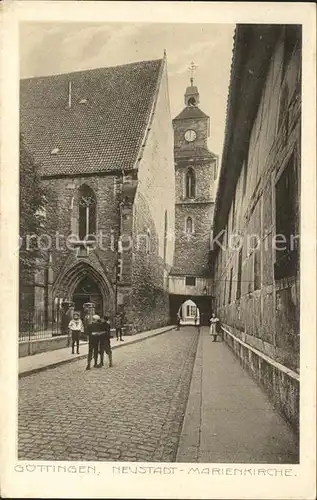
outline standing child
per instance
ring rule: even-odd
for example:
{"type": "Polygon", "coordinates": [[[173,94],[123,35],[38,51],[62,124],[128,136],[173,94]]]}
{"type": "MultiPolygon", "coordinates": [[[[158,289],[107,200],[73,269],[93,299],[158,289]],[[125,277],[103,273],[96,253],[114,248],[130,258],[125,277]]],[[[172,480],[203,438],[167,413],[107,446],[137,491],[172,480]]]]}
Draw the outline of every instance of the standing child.
{"type": "Polygon", "coordinates": [[[77,354],[79,354],[79,347],[80,335],[84,330],[83,322],[80,318],[80,314],[76,311],[73,316],[73,318],[69,323],[68,327],[71,333],[72,339],[72,354],[74,354],[75,343],[77,346],[77,354]]]}
{"type": "Polygon", "coordinates": [[[213,342],[217,340],[217,336],[218,334],[217,329],[217,324],[218,324],[220,320],[216,317],[215,313],[212,313],[212,316],[210,320],[210,334],[213,338],[213,342]]]}

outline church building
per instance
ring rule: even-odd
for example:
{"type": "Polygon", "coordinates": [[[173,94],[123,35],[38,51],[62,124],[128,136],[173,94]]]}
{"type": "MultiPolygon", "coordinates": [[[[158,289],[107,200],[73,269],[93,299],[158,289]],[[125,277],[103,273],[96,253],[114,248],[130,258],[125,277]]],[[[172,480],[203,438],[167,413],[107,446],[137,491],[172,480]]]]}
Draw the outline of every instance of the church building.
{"type": "Polygon", "coordinates": [[[22,79],[20,85],[21,132],[27,149],[41,170],[41,179],[47,191],[46,218],[46,234],[40,242],[45,244],[45,266],[36,273],[33,284],[20,290],[22,305],[39,313],[50,327],[62,303],[72,303],[75,309],[82,311],[84,304],[94,304],[97,313],[110,315],[112,319],[116,311],[124,309],[132,333],[166,325],[169,321],[168,275],[174,261],[175,187],[174,181],[173,136],[168,94],[166,60],[165,54],[163,59],[50,76],[22,79]]]}
{"type": "Polygon", "coordinates": [[[216,155],[209,150],[207,142],[210,134],[210,118],[199,108],[200,98],[198,89],[194,82],[192,73],[190,84],[186,89],[184,97],[185,107],[173,120],[176,200],[175,211],[175,245],[174,264],[169,277],[170,304],[172,321],[176,321],[177,312],[181,317],[181,324],[194,324],[195,320],[199,319],[201,324],[207,324],[211,313],[212,292],[209,263],[210,242],[214,204],[214,194],[218,159],[216,155]]]}

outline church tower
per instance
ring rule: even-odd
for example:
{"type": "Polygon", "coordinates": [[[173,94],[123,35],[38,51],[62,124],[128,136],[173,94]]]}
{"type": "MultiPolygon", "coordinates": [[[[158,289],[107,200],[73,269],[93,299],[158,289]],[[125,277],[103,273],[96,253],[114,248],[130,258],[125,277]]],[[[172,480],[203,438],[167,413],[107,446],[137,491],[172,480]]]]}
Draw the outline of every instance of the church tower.
{"type": "Polygon", "coordinates": [[[189,67],[192,71],[189,85],[186,89],[184,96],[185,107],[173,120],[176,201],[175,214],[175,243],[174,264],[170,274],[170,301],[172,321],[176,318],[177,311],[182,310],[183,319],[186,324],[184,316],[195,314],[195,305],[199,309],[202,323],[206,323],[207,317],[211,311],[211,302],[212,292],[208,264],[210,245],[210,238],[214,204],[214,185],[217,174],[217,156],[208,149],[207,141],[210,133],[210,118],[198,106],[200,102],[200,97],[198,89],[194,84],[193,72],[194,66],[189,67]],[[182,307],[186,302],[194,305],[182,307]]]}

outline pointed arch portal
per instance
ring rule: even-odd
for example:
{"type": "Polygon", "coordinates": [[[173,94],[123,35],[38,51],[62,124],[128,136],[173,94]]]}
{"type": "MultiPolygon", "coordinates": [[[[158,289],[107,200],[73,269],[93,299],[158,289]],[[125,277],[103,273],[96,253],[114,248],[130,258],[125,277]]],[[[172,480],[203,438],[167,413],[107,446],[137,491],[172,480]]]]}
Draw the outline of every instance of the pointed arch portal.
{"type": "Polygon", "coordinates": [[[76,311],[82,312],[84,303],[91,302],[95,303],[95,311],[99,314],[108,314],[112,315],[114,307],[114,292],[105,274],[101,272],[88,262],[81,261],[65,270],[60,278],[55,284],[53,292],[54,296],[63,296],[74,302],[76,311]]]}

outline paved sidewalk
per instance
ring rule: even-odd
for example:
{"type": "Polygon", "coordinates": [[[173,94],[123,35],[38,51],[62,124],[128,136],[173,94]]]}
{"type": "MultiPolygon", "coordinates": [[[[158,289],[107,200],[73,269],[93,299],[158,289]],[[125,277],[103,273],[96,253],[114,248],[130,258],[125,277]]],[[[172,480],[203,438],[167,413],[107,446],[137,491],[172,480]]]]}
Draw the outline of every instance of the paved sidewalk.
{"type": "Polygon", "coordinates": [[[209,335],[207,328],[203,328],[200,336],[186,411],[177,456],[176,462],[223,463],[269,463],[299,463],[299,446],[298,439],[287,422],[283,418],[274,408],[267,396],[241,365],[228,346],[223,342],[214,343],[209,335]]]}
{"type": "MultiPolygon", "coordinates": [[[[80,354],[71,355],[71,347],[64,348],[19,358],[19,376],[20,378],[37,372],[55,367],[66,363],[73,362],[86,357],[88,353],[88,343],[83,341],[80,345],[80,354]]],[[[171,330],[176,327],[169,325],[158,329],[143,332],[132,336],[125,336],[123,342],[118,341],[115,339],[111,339],[111,345],[112,349],[116,349],[131,344],[139,342],[171,330]]]]}

